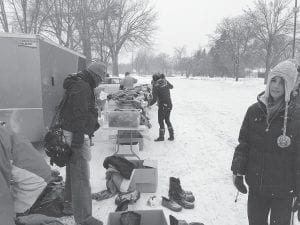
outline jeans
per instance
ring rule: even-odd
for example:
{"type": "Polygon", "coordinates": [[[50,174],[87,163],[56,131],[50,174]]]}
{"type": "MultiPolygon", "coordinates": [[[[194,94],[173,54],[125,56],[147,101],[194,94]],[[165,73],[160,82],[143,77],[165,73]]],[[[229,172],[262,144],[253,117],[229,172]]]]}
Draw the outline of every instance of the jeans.
{"type": "Polygon", "coordinates": [[[270,225],[290,225],[291,214],[292,208],[292,200],[293,200],[292,196],[285,198],[266,197],[256,193],[250,191],[248,197],[248,215],[249,225],[268,225],[268,216],[270,212],[270,225]]]}
{"type": "Polygon", "coordinates": [[[165,128],[164,124],[164,120],[165,121],[169,129],[170,127],[171,129],[172,125],[170,121],[170,115],[172,108],[168,106],[161,105],[160,107],[159,105],[158,112],[158,121],[160,128],[160,129],[164,129],[165,128]]]}
{"type": "MultiPolygon", "coordinates": [[[[91,153],[88,136],[85,135],[83,147],[79,148],[72,148],[72,155],[70,161],[67,163],[66,168],[65,196],[65,201],[72,202],[72,205],[74,214],[75,222],[79,224],[89,219],[92,215],[92,201],[91,196],[90,175],[89,162],[91,159],[91,153]]],[[[63,131],[67,142],[71,147],[72,133],[68,131],[63,131]]]]}

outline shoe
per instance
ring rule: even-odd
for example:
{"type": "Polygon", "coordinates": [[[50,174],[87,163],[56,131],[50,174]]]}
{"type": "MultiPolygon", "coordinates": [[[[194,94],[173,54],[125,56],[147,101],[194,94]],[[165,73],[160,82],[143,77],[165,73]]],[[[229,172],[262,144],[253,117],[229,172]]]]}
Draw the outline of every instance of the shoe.
{"type": "Polygon", "coordinates": [[[91,217],[89,218],[80,224],[81,225],[103,225],[103,222],[93,217],[91,217]]]}
{"type": "Polygon", "coordinates": [[[156,141],[154,142],[164,141],[164,139],[165,129],[159,129],[159,137],[153,141],[156,141]]]}
{"type": "Polygon", "coordinates": [[[174,131],[173,127],[168,127],[169,135],[168,141],[169,139],[169,141],[173,141],[174,139],[174,131]]]}
{"type": "Polygon", "coordinates": [[[180,212],[182,209],[182,207],[174,201],[169,199],[165,197],[162,197],[162,204],[161,202],[162,206],[163,206],[171,210],[176,212],[180,212]]]}
{"type": "Polygon", "coordinates": [[[194,207],[194,203],[192,203],[187,201],[181,197],[176,197],[172,196],[171,195],[170,200],[176,201],[175,202],[181,206],[186,209],[193,209],[194,207]]]}
{"type": "Polygon", "coordinates": [[[179,195],[185,200],[192,203],[193,202],[195,201],[195,198],[192,192],[188,191],[184,191],[181,186],[179,178],[171,177],[170,176],[169,185],[169,192],[173,192],[176,191],[178,195],[179,195]]]}
{"type": "Polygon", "coordinates": [[[73,215],[73,213],[72,202],[63,202],[63,208],[62,213],[67,216],[69,216],[73,215]]]}
{"type": "Polygon", "coordinates": [[[129,200],[125,200],[121,202],[117,207],[115,211],[115,212],[122,211],[127,211],[128,210],[128,206],[130,202],[129,200]]]}
{"type": "Polygon", "coordinates": [[[116,195],[117,194],[111,193],[111,192],[107,190],[104,190],[96,193],[92,193],[91,198],[97,201],[99,201],[103,200],[108,199],[116,195]]]}
{"type": "Polygon", "coordinates": [[[140,192],[137,190],[135,190],[130,192],[124,193],[122,193],[118,194],[115,200],[115,204],[118,205],[125,200],[129,200],[129,203],[132,204],[136,202],[140,197],[140,192]]]}

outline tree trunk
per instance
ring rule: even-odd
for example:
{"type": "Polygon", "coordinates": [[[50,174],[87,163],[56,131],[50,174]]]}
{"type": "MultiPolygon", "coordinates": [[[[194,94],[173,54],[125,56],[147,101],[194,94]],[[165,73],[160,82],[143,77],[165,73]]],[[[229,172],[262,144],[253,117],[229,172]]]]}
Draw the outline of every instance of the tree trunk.
{"type": "Polygon", "coordinates": [[[112,71],[113,75],[118,76],[119,76],[118,67],[118,52],[114,51],[110,52],[112,53],[112,67],[113,65],[112,71]]]}
{"type": "Polygon", "coordinates": [[[8,22],[7,19],[7,15],[5,9],[4,3],[3,0],[0,0],[1,16],[0,14],[1,20],[1,21],[4,32],[9,32],[8,22]]]}
{"type": "MultiPolygon", "coordinates": [[[[268,75],[270,71],[270,56],[267,56],[266,58],[265,71],[264,84],[266,84],[268,79],[268,75]]],[[[268,53],[267,55],[269,55],[268,53]]]]}
{"type": "Polygon", "coordinates": [[[270,41],[267,47],[267,51],[265,63],[265,71],[264,84],[266,84],[267,83],[268,75],[269,74],[271,65],[270,66],[271,62],[271,44],[270,41]]]}

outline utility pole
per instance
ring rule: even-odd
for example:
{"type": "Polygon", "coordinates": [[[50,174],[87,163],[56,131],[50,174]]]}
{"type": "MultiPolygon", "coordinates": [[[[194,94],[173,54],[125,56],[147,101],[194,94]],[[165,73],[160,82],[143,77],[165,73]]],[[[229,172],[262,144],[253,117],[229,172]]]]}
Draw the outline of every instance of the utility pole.
{"type": "Polygon", "coordinates": [[[295,58],[295,49],[296,37],[296,33],[297,17],[297,10],[298,12],[297,4],[297,0],[295,0],[294,16],[294,26],[293,41],[292,54],[292,58],[295,58]]]}

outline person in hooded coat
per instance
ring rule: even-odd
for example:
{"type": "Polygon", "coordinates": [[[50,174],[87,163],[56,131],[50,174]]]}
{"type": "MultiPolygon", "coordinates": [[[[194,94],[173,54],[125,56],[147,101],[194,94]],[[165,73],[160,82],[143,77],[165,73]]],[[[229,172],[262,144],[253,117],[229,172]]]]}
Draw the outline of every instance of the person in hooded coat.
{"type": "Polygon", "coordinates": [[[291,93],[295,85],[297,74],[296,65],[290,61],[285,61],[280,63],[273,69],[269,75],[265,91],[258,95],[257,102],[249,107],[246,114],[240,130],[239,139],[239,143],[235,150],[231,167],[234,184],[239,191],[246,194],[248,190],[244,184],[244,176],[249,187],[248,198],[248,215],[249,225],[286,225],[290,224],[293,200],[297,196],[296,207],[296,211],[298,208],[298,201],[300,197],[300,122],[298,117],[295,112],[298,110],[293,96],[291,93]],[[270,217],[270,223],[267,222],[270,217]]]}
{"type": "Polygon", "coordinates": [[[43,157],[32,145],[27,139],[16,134],[10,128],[0,125],[0,224],[7,225],[15,225],[15,221],[14,221],[16,214],[20,214],[27,213],[36,201],[47,185],[51,180],[51,169],[43,157]]]}
{"type": "Polygon", "coordinates": [[[159,137],[154,141],[164,141],[165,128],[164,121],[167,125],[169,133],[169,137],[168,140],[173,141],[174,139],[174,131],[172,125],[170,121],[170,116],[172,108],[172,103],[171,98],[170,91],[173,87],[173,85],[168,82],[165,78],[165,74],[160,74],[159,76],[157,75],[153,75],[152,79],[152,83],[153,87],[152,92],[153,97],[151,101],[149,102],[149,106],[151,106],[157,102],[158,104],[158,122],[160,127],[159,132],[159,137]]]}
{"type": "Polygon", "coordinates": [[[70,214],[74,213],[75,223],[82,225],[102,225],[102,222],[93,217],[92,216],[92,205],[90,181],[89,162],[91,157],[89,137],[93,136],[93,133],[99,128],[97,108],[96,107],[94,90],[100,83],[103,80],[106,73],[104,64],[94,62],[86,70],[70,76],[65,79],[63,85],[67,99],[61,114],[62,127],[67,143],[71,146],[72,152],[71,158],[66,167],[65,201],[64,214],[70,214]]]}

